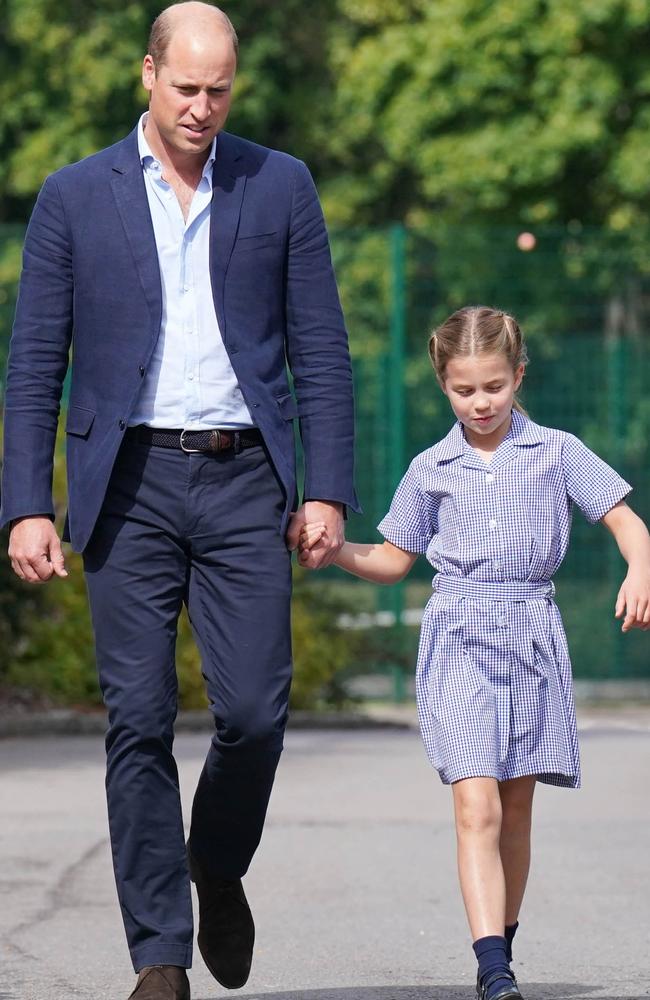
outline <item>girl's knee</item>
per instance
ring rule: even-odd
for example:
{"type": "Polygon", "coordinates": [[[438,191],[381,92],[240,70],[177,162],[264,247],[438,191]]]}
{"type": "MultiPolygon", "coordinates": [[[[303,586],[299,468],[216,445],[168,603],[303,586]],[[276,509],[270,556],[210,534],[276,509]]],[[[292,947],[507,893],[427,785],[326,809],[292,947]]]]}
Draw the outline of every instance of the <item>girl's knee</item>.
{"type": "Polygon", "coordinates": [[[504,828],[517,828],[526,826],[530,824],[535,783],[534,779],[518,779],[503,783],[499,788],[502,808],[502,824],[504,828]]]}
{"type": "Polygon", "coordinates": [[[468,779],[454,785],[454,800],[457,832],[459,836],[476,835],[499,835],[502,819],[501,803],[496,782],[491,779],[468,779]]]}

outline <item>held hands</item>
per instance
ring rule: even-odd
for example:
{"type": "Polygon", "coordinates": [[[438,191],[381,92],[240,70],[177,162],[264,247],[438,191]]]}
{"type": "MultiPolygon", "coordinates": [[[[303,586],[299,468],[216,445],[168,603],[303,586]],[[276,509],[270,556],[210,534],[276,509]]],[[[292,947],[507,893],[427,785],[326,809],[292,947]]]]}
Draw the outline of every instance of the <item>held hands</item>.
{"type": "Polygon", "coordinates": [[[298,563],[303,566],[308,566],[309,557],[311,549],[327,534],[327,529],[324,522],[304,523],[300,531],[298,546],[298,563]]]}
{"type": "Polygon", "coordinates": [[[618,593],[615,610],[615,617],[619,619],[623,618],[622,629],[624,633],[636,628],[646,631],[650,630],[650,572],[629,569],[618,593]]]}
{"type": "Polygon", "coordinates": [[[333,562],[344,541],[342,504],[328,501],[307,501],[297,511],[292,514],[287,535],[287,545],[292,550],[299,548],[298,561],[301,566],[311,569],[324,568],[333,562]]]}
{"type": "Polygon", "coordinates": [[[52,576],[67,577],[61,543],[51,520],[46,517],[25,517],[15,522],[10,533],[8,552],[12,567],[17,576],[28,583],[39,584],[47,582],[52,576]]]}

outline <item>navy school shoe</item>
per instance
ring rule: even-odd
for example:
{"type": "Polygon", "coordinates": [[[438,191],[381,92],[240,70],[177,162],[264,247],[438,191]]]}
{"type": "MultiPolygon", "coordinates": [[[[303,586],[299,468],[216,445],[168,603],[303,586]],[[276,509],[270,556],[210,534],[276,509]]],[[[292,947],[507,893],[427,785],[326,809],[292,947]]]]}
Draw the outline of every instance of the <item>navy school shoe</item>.
{"type": "Polygon", "coordinates": [[[500,970],[495,970],[481,979],[479,974],[477,974],[476,992],[478,1000],[524,1000],[518,986],[514,973],[510,970],[506,971],[500,970]],[[501,980],[512,980],[508,986],[502,986],[494,992],[490,992],[490,987],[501,980]]]}

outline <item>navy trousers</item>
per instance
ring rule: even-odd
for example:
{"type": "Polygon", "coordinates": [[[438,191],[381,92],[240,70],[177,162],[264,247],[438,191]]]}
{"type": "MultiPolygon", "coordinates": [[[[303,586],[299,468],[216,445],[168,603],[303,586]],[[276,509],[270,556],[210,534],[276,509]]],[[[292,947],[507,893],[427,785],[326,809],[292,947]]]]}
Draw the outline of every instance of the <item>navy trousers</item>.
{"type": "Polygon", "coordinates": [[[289,602],[291,587],[290,557],[279,528],[286,499],[263,446],[206,456],[134,443],[127,433],[113,472],[101,514],[84,557],[100,681],[109,718],[106,779],[110,833],[118,894],[134,969],[156,964],[191,965],[193,934],[191,899],[177,771],[172,749],[177,700],[175,649],[178,616],[185,602],[200,652],[215,729],[194,797],[190,830],[191,849],[200,866],[219,877],[234,879],[244,875],[260,839],[286,723],[291,670],[289,602]]]}

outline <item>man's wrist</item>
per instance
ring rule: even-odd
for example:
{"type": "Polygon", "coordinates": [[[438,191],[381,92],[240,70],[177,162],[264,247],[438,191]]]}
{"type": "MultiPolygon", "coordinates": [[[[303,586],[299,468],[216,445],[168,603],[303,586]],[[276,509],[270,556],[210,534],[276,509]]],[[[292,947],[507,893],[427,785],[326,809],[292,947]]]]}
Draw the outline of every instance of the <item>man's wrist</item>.
{"type": "Polygon", "coordinates": [[[347,505],[341,501],[311,497],[305,497],[302,504],[315,503],[325,504],[338,510],[345,519],[347,516],[347,505]]]}
{"type": "Polygon", "coordinates": [[[39,518],[48,520],[53,523],[54,518],[51,514],[42,512],[44,513],[37,513],[22,515],[13,519],[12,518],[8,523],[9,532],[18,524],[25,520],[39,518]]]}

